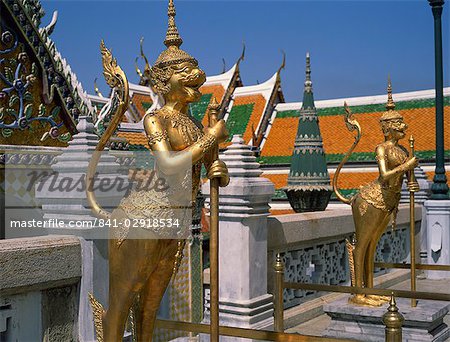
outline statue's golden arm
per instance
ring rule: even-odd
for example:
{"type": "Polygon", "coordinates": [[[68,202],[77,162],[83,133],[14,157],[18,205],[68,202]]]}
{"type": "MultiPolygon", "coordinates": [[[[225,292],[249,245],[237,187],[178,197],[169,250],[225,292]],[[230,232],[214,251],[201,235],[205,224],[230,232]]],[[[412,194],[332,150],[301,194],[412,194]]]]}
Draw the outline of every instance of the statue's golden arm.
{"type": "Polygon", "coordinates": [[[391,170],[388,169],[386,157],[386,150],[384,146],[378,146],[376,150],[376,158],[377,158],[380,177],[384,182],[390,179],[415,167],[417,163],[417,159],[414,157],[408,159],[407,161],[391,170]]]}
{"type": "MultiPolygon", "coordinates": [[[[165,173],[169,175],[177,172],[181,166],[190,163],[194,164],[201,160],[206,153],[218,142],[214,135],[210,134],[205,134],[196,142],[182,151],[165,155],[158,156],[158,167],[165,173]]],[[[154,151],[166,152],[173,151],[171,147],[167,132],[156,115],[147,115],[144,119],[144,127],[149,143],[150,148],[154,151]]]]}

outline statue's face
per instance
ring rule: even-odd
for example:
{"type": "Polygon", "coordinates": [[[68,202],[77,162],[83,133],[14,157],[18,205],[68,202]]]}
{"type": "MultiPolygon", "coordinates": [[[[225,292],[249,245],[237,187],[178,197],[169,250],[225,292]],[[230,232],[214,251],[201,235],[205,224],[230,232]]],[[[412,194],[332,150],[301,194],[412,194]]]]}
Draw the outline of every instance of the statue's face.
{"type": "Polygon", "coordinates": [[[394,119],[388,121],[389,129],[389,133],[392,137],[393,138],[397,140],[404,138],[406,133],[405,133],[408,127],[406,123],[401,119],[394,119]]]}
{"type": "Polygon", "coordinates": [[[190,103],[198,101],[202,95],[199,89],[206,80],[206,74],[197,66],[189,61],[172,66],[173,72],[168,82],[171,89],[164,95],[165,101],[176,101],[186,103],[190,103]]]}

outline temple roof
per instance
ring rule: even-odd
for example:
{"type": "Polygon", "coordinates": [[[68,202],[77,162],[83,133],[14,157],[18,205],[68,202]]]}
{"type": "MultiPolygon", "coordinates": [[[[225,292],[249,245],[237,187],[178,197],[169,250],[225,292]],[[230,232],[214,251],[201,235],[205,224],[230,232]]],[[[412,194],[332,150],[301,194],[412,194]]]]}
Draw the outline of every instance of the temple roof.
{"type": "MultiPolygon", "coordinates": [[[[279,70],[268,80],[260,84],[256,85],[237,87],[233,95],[233,100],[224,117],[231,137],[236,134],[241,134],[246,144],[257,146],[262,142],[258,137],[263,137],[263,133],[267,127],[270,120],[273,108],[277,103],[284,100],[281,88],[279,70]]],[[[229,144],[223,144],[223,148],[229,144]]]]}
{"type": "MultiPolygon", "coordinates": [[[[384,140],[377,120],[385,110],[386,95],[315,101],[319,118],[319,123],[328,162],[340,162],[354,140],[353,136],[347,129],[343,120],[343,104],[345,99],[361,125],[363,136],[349,162],[373,162],[375,144],[384,140]]],[[[422,159],[433,159],[435,152],[435,130],[434,126],[435,116],[434,90],[427,90],[404,93],[393,94],[397,109],[403,116],[409,127],[407,134],[413,134],[416,138],[416,154],[422,159]]],[[[270,124],[271,128],[265,132],[266,143],[262,147],[260,161],[265,164],[274,165],[289,165],[293,150],[297,128],[297,124],[301,102],[294,103],[281,103],[276,106],[274,116],[270,124]]],[[[450,127],[450,87],[444,89],[444,114],[446,127],[450,127]]],[[[445,144],[446,155],[450,155],[450,140],[446,139],[445,144]]]]}
{"type": "Polygon", "coordinates": [[[91,115],[93,111],[91,102],[70,66],[57,49],[50,36],[54,30],[57,20],[57,12],[54,13],[51,21],[46,27],[41,27],[41,20],[45,14],[39,0],[7,0],[0,3],[0,11],[2,18],[0,33],[4,39],[0,45],[0,53],[2,57],[0,68],[0,74],[5,77],[0,77],[0,102],[8,100],[7,106],[0,103],[0,108],[5,109],[7,114],[0,115],[3,119],[0,123],[1,132],[0,143],[6,144],[51,145],[63,146],[76,131],[76,123],[79,115],[91,115]],[[18,80],[23,83],[27,91],[24,93],[16,87],[18,80]],[[24,105],[19,107],[16,98],[20,98],[24,105]],[[10,115],[14,112],[15,119],[10,115]]]}

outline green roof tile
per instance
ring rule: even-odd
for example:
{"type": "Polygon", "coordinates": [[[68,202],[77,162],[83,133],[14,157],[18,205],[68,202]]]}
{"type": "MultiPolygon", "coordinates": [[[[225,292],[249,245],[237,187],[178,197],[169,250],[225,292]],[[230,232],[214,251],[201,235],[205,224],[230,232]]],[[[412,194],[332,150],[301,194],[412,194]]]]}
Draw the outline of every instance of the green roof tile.
{"type": "Polygon", "coordinates": [[[200,100],[197,102],[190,105],[189,110],[192,117],[201,122],[203,119],[210,101],[213,94],[211,92],[210,94],[206,94],[202,95],[200,100]]]}
{"type": "Polygon", "coordinates": [[[246,130],[250,117],[253,112],[254,104],[237,105],[233,106],[231,111],[227,120],[227,126],[229,133],[229,141],[231,141],[232,136],[238,134],[243,135],[246,130]]]}

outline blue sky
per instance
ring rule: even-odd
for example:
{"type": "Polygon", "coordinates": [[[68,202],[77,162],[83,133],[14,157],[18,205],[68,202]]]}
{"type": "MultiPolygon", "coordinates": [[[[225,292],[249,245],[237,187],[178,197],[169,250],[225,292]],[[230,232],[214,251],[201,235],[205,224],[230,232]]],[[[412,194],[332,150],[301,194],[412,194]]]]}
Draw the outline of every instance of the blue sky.
{"type": "MultiPolygon", "coordinates": [[[[200,65],[209,76],[221,73],[223,57],[228,69],[240,55],[243,41],[246,45],[246,57],[241,66],[241,76],[245,86],[265,81],[276,71],[281,62],[281,48],[286,52],[286,67],[282,74],[282,87],[287,101],[300,101],[303,87],[305,55],[308,50],[311,55],[313,85],[316,99],[324,99],[381,94],[385,93],[387,74],[391,74],[394,93],[434,88],[434,59],[433,20],[430,6],[426,0],[411,1],[202,1],[175,0],[177,11],[177,24],[184,43],[182,47],[199,60],[200,65]]],[[[53,11],[58,9],[59,19],[52,37],[61,53],[69,62],[88,92],[93,93],[93,81],[97,76],[100,89],[107,94],[107,86],[102,78],[99,42],[103,37],[132,82],[137,82],[138,78],[134,70],[134,59],[139,53],[139,38],[145,37],[144,49],[150,61],[154,61],[164,47],[163,42],[167,25],[167,1],[69,1],[43,1],[43,6],[47,14],[43,21],[43,26],[49,22],[53,11]]],[[[448,70],[449,52],[449,3],[444,6],[443,21],[444,43],[444,85],[450,86],[448,70]]]]}

